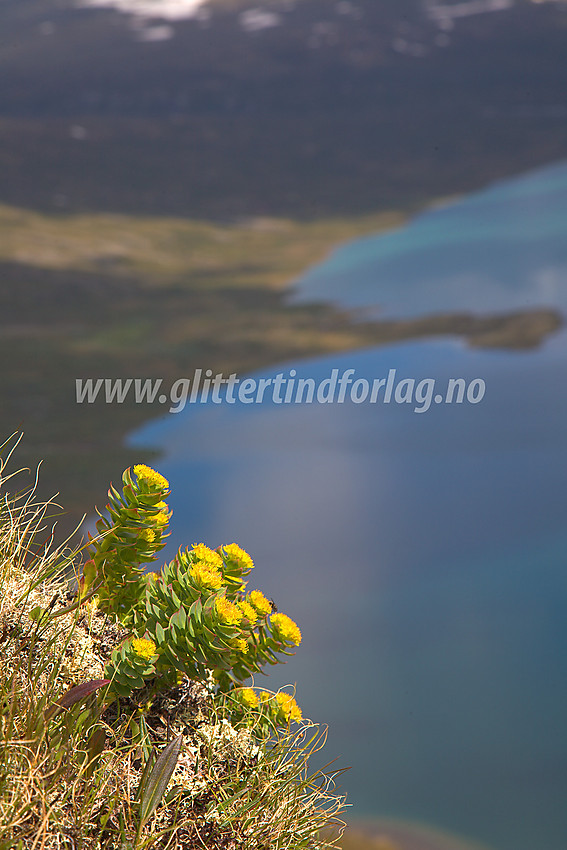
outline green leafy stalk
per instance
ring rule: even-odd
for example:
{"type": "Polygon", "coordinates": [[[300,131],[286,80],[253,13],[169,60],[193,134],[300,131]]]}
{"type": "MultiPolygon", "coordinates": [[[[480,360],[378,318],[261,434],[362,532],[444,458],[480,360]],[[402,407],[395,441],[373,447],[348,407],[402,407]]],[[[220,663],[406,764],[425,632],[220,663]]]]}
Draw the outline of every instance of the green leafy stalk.
{"type": "Polygon", "coordinates": [[[165,792],[176,767],[183,743],[183,735],[179,735],[164,748],[156,758],[149,775],[143,775],[138,792],[140,803],[140,817],[137,838],[138,840],[144,826],[157,807],[165,792]]]}

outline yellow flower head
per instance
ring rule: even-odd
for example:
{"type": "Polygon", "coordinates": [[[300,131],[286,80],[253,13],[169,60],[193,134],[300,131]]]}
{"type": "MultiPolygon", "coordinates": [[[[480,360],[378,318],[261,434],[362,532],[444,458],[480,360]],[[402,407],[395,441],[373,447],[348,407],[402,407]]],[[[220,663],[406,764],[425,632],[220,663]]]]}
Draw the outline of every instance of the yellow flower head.
{"type": "Polygon", "coordinates": [[[156,644],[151,639],[137,638],[132,641],[131,645],[136,654],[146,659],[149,659],[156,654],[156,644]]]}
{"type": "Polygon", "coordinates": [[[144,464],[139,464],[134,466],[134,472],[139,481],[145,482],[151,489],[158,490],[167,490],[169,487],[169,483],[165,477],[150,467],[144,464]]]}
{"type": "Polygon", "coordinates": [[[281,692],[277,694],[275,699],[279,715],[283,718],[284,722],[288,723],[291,721],[300,722],[302,718],[302,713],[294,698],[291,695],[281,692]]]}
{"type": "Polygon", "coordinates": [[[195,584],[204,589],[215,591],[220,589],[222,585],[222,577],[219,571],[214,567],[201,563],[193,564],[189,573],[195,584]]]}
{"type": "Polygon", "coordinates": [[[247,708],[257,708],[259,704],[259,699],[255,692],[252,688],[242,688],[237,691],[236,695],[240,703],[247,708]]]}
{"type": "Polygon", "coordinates": [[[256,611],[252,605],[248,602],[243,600],[238,603],[238,606],[242,612],[245,618],[249,621],[251,625],[255,625],[258,619],[258,615],[256,611]]]}
{"type": "Polygon", "coordinates": [[[197,562],[206,564],[219,570],[223,567],[223,561],[220,555],[216,552],[202,543],[200,543],[193,546],[192,554],[197,562]]]}
{"type": "Polygon", "coordinates": [[[228,600],[223,596],[219,596],[215,602],[215,610],[218,617],[221,622],[227,625],[239,625],[243,618],[243,614],[237,605],[228,600]]]}
{"type": "Polygon", "coordinates": [[[246,653],[250,650],[247,641],[242,638],[237,638],[232,642],[232,646],[237,650],[242,653],[246,653]]]}
{"type": "Polygon", "coordinates": [[[159,509],[159,513],[153,515],[152,519],[158,529],[160,529],[167,525],[169,521],[169,507],[165,501],[160,501],[155,507],[159,509]]]}
{"type": "Polygon", "coordinates": [[[250,571],[254,566],[253,561],[249,554],[244,551],[241,547],[234,543],[222,547],[226,561],[235,563],[244,573],[250,571]]]}
{"type": "Polygon", "coordinates": [[[261,591],[254,590],[249,593],[247,600],[261,617],[266,617],[272,612],[272,606],[270,602],[261,591]]]}
{"type": "Polygon", "coordinates": [[[153,516],[153,520],[156,526],[159,530],[163,529],[169,522],[169,518],[165,514],[161,513],[153,516]]]}
{"type": "Polygon", "coordinates": [[[259,697],[260,702],[264,705],[268,705],[272,699],[274,695],[267,691],[264,690],[260,692],[259,697]]]}
{"type": "Polygon", "coordinates": [[[150,543],[154,542],[156,536],[154,531],[150,529],[143,529],[140,533],[140,538],[146,542],[150,543]]]}
{"type": "Polygon", "coordinates": [[[301,642],[302,638],[300,629],[292,619],[286,615],[281,613],[276,613],[271,616],[271,621],[272,630],[275,636],[288,643],[298,646],[301,642]]]}

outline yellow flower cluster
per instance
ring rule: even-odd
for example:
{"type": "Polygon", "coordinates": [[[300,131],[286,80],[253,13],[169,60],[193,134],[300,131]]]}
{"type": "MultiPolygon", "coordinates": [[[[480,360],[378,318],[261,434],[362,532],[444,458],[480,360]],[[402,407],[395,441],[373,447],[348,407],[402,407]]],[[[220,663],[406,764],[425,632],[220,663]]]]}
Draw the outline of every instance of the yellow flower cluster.
{"type": "Polygon", "coordinates": [[[286,615],[281,613],[276,613],[271,618],[271,625],[275,636],[298,647],[301,642],[302,638],[300,629],[292,619],[286,615]]]}
{"type": "Polygon", "coordinates": [[[243,614],[237,605],[228,600],[223,596],[219,596],[215,602],[215,610],[218,617],[221,622],[227,625],[239,625],[243,618],[243,614]]]}
{"type": "Polygon", "coordinates": [[[252,688],[241,688],[236,693],[237,697],[241,704],[248,708],[257,708],[259,704],[259,699],[255,692],[252,688]]]}
{"type": "Polygon", "coordinates": [[[219,570],[223,567],[223,561],[220,555],[216,552],[202,543],[200,543],[193,546],[192,553],[197,561],[201,563],[206,564],[219,570]]]}
{"type": "Polygon", "coordinates": [[[272,612],[272,606],[270,602],[261,591],[253,590],[248,594],[247,600],[260,616],[266,617],[272,612]]]}
{"type": "Polygon", "coordinates": [[[161,490],[165,490],[169,488],[169,483],[165,477],[150,467],[144,464],[138,464],[134,466],[134,472],[138,479],[144,482],[154,489],[161,490]]]}
{"type": "Polygon", "coordinates": [[[255,625],[258,619],[258,615],[255,609],[249,602],[243,600],[238,603],[238,606],[242,612],[244,616],[249,622],[251,625],[255,625]]]}
{"type": "Polygon", "coordinates": [[[284,692],[280,692],[275,695],[267,691],[261,691],[259,695],[259,702],[265,709],[268,713],[273,715],[278,722],[288,723],[292,721],[299,722],[302,720],[302,712],[294,698],[290,695],[284,692]]]}
{"type": "Polygon", "coordinates": [[[199,563],[192,565],[189,574],[190,576],[198,586],[204,589],[215,591],[220,589],[222,585],[222,577],[220,573],[216,568],[205,563],[199,563]]]}
{"type": "Polygon", "coordinates": [[[156,536],[154,531],[151,529],[143,529],[140,534],[140,538],[148,543],[154,542],[156,536]]]}
{"type": "Polygon", "coordinates": [[[247,641],[242,638],[236,638],[232,643],[233,647],[242,653],[246,653],[250,650],[247,641]]]}
{"type": "Polygon", "coordinates": [[[294,721],[299,723],[302,719],[302,712],[294,698],[291,695],[281,692],[276,695],[275,702],[280,713],[286,722],[294,721]]]}
{"type": "Polygon", "coordinates": [[[157,514],[153,515],[152,519],[156,526],[160,529],[169,523],[169,507],[165,501],[161,501],[155,506],[161,511],[157,514]]]}
{"type": "Polygon", "coordinates": [[[244,551],[241,547],[234,543],[222,547],[225,556],[228,561],[236,562],[243,571],[250,571],[254,566],[253,560],[248,553],[244,551]]]}
{"type": "Polygon", "coordinates": [[[134,651],[143,658],[148,659],[155,655],[156,651],[156,645],[153,640],[142,638],[137,638],[133,640],[131,645],[134,651]]]}

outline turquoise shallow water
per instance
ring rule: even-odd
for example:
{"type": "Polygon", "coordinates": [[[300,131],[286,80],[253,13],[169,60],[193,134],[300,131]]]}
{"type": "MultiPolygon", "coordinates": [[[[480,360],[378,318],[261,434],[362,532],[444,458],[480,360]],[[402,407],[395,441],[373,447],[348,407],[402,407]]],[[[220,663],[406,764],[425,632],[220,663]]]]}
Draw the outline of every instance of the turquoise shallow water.
{"type": "MultiPolygon", "coordinates": [[[[406,344],[294,364],[299,376],[326,378],[332,368],[356,368],[357,377],[383,377],[394,367],[399,377],[484,378],[487,394],[480,405],[434,405],[426,414],[414,414],[412,405],[202,405],[151,424],[132,437],[133,444],[158,446],[165,452],[158,468],[171,480],[175,518],[171,545],[238,541],[256,557],[257,584],[300,622],[305,639],[299,653],[269,684],[296,681],[304,713],[330,723],[327,755],[353,767],[343,780],[357,815],[411,819],[467,836],[496,850],[564,850],[567,837],[566,627],[567,569],[566,481],[567,464],[567,334],[561,332],[538,351],[523,353],[473,351],[452,340],[406,344]]],[[[386,305],[389,314],[435,312],[444,291],[444,310],[471,305],[480,312],[531,303],[564,306],[567,299],[567,166],[558,166],[494,188],[444,210],[428,213],[398,233],[351,244],[306,276],[305,291],[311,297],[314,274],[325,298],[343,281],[342,302],[386,305]],[[460,280],[477,280],[475,301],[466,301],[460,280]],[[527,222],[537,219],[539,230],[526,242],[527,222]],[[514,288],[513,269],[521,271],[514,288]],[[443,261],[451,272],[442,278],[443,261]]]]}
{"type": "Polygon", "coordinates": [[[497,311],[539,306],[557,306],[567,311],[567,243],[566,232],[567,210],[567,163],[544,168],[515,180],[504,181],[465,199],[420,215],[406,227],[385,235],[370,236],[337,249],[328,260],[307,272],[298,283],[295,299],[299,302],[322,298],[350,306],[375,305],[386,315],[404,316],[463,310],[497,311]]]}

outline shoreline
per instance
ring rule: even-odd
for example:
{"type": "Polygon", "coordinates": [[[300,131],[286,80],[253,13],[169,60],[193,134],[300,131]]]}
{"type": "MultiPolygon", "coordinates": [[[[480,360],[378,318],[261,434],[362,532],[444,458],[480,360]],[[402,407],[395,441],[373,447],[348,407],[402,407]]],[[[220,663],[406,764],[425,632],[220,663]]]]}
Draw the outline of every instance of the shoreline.
{"type": "Polygon", "coordinates": [[[558,311],[542,309],[486,315],[443,313],[409,319],[372,320],[370,311],[341,309],[329,303],[289,304],[289,298],[299,274],[340,245],[361,236],[383,232],[408,220],[404,212],[380,214],[362,219],[323,221],[306,225],[262,219],[245,225],[220,227],[204,223],[170,219],[154,222],[144,218],[107,216],[51,217],[1,206],[0,217],[9,232],[0,255],[0,351],[13,367],[0,379],[0,430],[7,435],[19,429],[26,433],[19,455],[32,470],[44,458],[40,492],[47,497],[60,491],[62,501],[74,508],[59,521],[59,534],[71,534],[86,509],[103,501],[107,481],[132,462],[150,460],[155,454],[134,452],[123,445],[126,435],[162,414],[161,410],[129,401],[113,407],[99,403],[84,407],[75,403],[75,380],[101,377],[175,380],[198,369],[242,375],[287,362],[435,337],[457,337],[472,347],[522,351],[536,348],[564,324],[558,311]],[[33,265],[21,261],[38,245],[42,248],[33,265]],[[103,250],[112,235],[112,252],[103,250]]]}
{"type": "Polygon", "coordinates": [[[355,819],[348,824],[342,844],[342,850],[497,850],[497,849],[431,826],[417,822],[386,818],[366,819],[355,819]]]}

